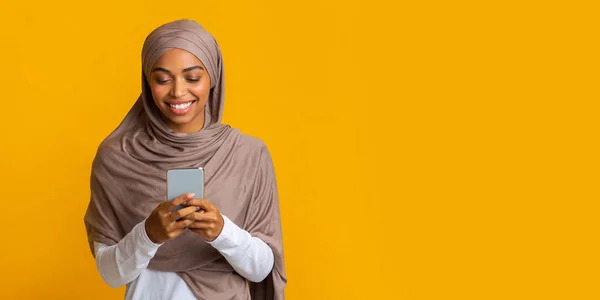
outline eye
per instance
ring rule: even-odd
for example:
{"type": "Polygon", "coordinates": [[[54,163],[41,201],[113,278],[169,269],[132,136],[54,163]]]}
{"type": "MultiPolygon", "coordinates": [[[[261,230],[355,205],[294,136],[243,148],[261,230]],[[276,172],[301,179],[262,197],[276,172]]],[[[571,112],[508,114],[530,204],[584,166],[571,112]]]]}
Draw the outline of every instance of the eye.
{"type": "Polygon", "coordinates": [[[187,81],[192,82],[196,82],[200,81],[200,78],[187,78],[187,81]]]}
{"type": "Polygon", "coordinates": [[[168,83],[171,81],[168,79],[156,79],[156,82],[159,84],[163,85],[168,83]]]}

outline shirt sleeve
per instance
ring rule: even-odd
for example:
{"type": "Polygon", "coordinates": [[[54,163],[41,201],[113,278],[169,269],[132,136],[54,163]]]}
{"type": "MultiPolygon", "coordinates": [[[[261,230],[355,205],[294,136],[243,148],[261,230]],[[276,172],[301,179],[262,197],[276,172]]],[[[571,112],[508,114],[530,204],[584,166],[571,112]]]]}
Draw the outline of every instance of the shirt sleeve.
{"type": "Polygon", "coordinates": [[[221,234],[213,241],[208,243],[220,252],[226,259],[236,272],[247,279],[253,282],[260,282],[266,278],[273,268],[274,260],[274,256],[271,248],[264,242],[260,238],[251,236],[248,232],[238,226],[225,216],[223,214],[224,224],[221,234]]]}
{"type": "Polygon", "coordinates": [[[156,253],[161,244],[157,244],[151,241],[147,235],[145,228],[145,220],[136,225],[127,235],[116,244],[110,246],[100,243],[94,243],[96,262],[97,268],[103,280],[111,287],[116,288],[129,283],[136,279],[147,266],[156,253]]]}

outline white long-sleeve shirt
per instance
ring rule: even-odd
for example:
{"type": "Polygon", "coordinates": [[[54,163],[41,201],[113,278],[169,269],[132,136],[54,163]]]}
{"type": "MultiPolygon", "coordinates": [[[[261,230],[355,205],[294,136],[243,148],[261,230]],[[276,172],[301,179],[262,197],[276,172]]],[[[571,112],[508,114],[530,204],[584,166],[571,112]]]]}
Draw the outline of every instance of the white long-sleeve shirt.
{"type": "MultiPolygon", "coordinates": [[[[165,272],[147,269],[149,263],[161,245],[153,243],[148,237],[145,228],[145,221],[142,221],[133,228],[131,232],[115,245],[110,246],[100,243],[94,243],[97,268],[104,281],[112,287],[127,286],[125,300],[144,299],[196,299],[184,281],[175,272],[165,272]]],[[[273,252],[269,246],[258,238],[252,236],[223,215],[224,225],[221,234],[213,241],[208,243],[220,252],[238,274],[253,282],[260,282],[271,272],[274,262],[273,252]]]]}

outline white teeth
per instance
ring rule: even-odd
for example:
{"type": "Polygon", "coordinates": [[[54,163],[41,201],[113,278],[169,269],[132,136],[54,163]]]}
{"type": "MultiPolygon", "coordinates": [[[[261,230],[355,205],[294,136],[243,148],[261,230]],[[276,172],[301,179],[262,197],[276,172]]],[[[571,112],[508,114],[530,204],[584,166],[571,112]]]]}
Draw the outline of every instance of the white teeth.
{"type": "Polygon", "coordinates": [[[188,108],[193,102],[194,101],[186,103],[180,104],[169,104],[172,108],[180,110],[188,108]]]}

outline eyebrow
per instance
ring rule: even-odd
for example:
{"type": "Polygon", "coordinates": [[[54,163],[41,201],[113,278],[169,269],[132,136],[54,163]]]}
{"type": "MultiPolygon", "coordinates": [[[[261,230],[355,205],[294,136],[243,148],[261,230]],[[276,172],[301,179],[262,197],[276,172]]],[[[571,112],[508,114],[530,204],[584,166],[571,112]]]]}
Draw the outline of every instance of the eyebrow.
{"type": "MultiPolygon", "coordinates": [[[[196,66],[189,67],[184,69],[183,72],[187,72],[198,69],[200,70],[204,70],[205,69],[201,66],[198,65],[196,66]]],[[[152,72],[156,72],[158,71],[167,73],[171,74],[173,73],[169,70],[161,67],[157,67],[153,68],[152,72]]]]}

